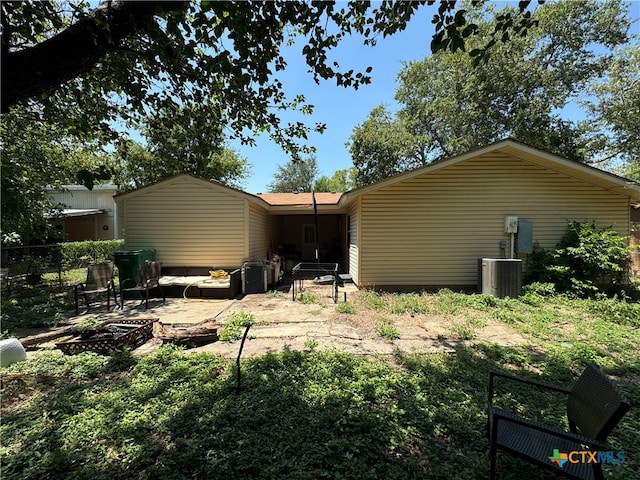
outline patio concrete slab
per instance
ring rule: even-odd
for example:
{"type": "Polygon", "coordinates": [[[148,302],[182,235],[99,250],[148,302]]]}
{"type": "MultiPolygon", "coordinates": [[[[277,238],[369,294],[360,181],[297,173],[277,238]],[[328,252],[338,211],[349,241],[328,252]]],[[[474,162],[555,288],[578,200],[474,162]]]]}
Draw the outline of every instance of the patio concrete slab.
{"type": "Polygon", "coordinates": [[[99,311],[90,311],[76,318],[95,318],[99,320],[118,318],[156,317],[163,323],[198,323],[218,317],[236,302],[236,300],[218,299],[183,299],[167,298],[164,304],[161,299],[154,299],[150,300],[148,309],[134,301],[127,301],[124,309],[115,309],[108,313],[103,310],[99,311]]]}
{"type": "MultiPolygon", "coordinates": [[[[269,293],[249,295],[232,300],[170,298],[165,303],[157,299],[151,300],[149,310],[133,301],[128,301],[124,310],[90,312],[74,318],[74,323],[92,317],[101,320],[121,318],[154,317],[164,324],[189,323],[194,324],[212,320],[219,324],[221,330],[235,313],[247,313],[253,316],[255,323],[251,328],[242,353],[243,358],[286,350],[311,350],[334,349],[358,355],[385,355],[443,351],[448,352],[453,351],[457,344],[464,343],[453,332],[451,320],[440,316],[419,315],[396,318],[393,324],[398,330],[400,338],[392,341],[376,334],[376,317],[364,322],[360,316],[340,314],[330,297],[324,298],[322,287],[318,287],[317,301],[310,304],[295,301],[286,293],[269,293]]],[[[477,340],[512,345],[527,341],[522,336],[502,325],[489,325],[477,329],[477,340]]],[[[232,343],[218,341],[187,351],[192,352],[212,352],[227,358],[236,358],[240,347],[240,340],[232,343]]],[[[161,344],[160,339],[153,339],[134,351],[136,355],[144,355],[157,349],[161,344]]],[[[355,287],[345,288],[351,296],[355,287]]]]}

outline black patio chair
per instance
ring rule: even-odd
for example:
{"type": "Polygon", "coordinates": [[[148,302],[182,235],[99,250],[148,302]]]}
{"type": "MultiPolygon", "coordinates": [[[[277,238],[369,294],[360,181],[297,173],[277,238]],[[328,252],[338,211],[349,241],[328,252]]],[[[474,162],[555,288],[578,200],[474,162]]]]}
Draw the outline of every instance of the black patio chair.
{"type": "Polygon", "coordinates": [[[26,280],[31,271],[33,260],[29,259],[23,260],[16,261],[10,264],[9,268],[3,276],[3,279],[6,283],[6,287],[7,295],[11,295],[11,290],[16,280],[26,280]]]}
{"type": "Polygon", "coordinates": [[[579,457],[569,457],[569,452],[606,452],[610,450],[604,443],[607,437],[630,408],[629,404],[607,376],[596,365],[588,365],[571,389],[567,389],[497,372],[489,372],[488,420],[490,443],[490,478],[495,479],[496,454],[499,449],[551,470],[557,474],[571,479],[604,479],[601,462],[588,461],[591,457],[585,456],[586,461],[579,457]],[[532,421],[516,414],[493,407],[494,385],[496,377],[567,395],[567,417],[570,431],[532,421]]]}
{"type": "Polygon", "coordinates": [[[86,282],[74,285],[75,307],[75,314],[79,315],[79,297],[83,296],[88,311],[90,307],[89,295],[105,294],[107,307],[107,311],[111,310],[110,300],[112,294],[115,303],[115,307],[119,306],[114,281],[114,267],[111,261],[100,263],[92,264],[87,267],[87,273],[86,282]]]}
{"type": "Polygon", "coordinates": [[[140,304],[145,301],[145,309],[148,309],[148,303],[150,292],[155,289],[159,290],[164,303],[167,301],[159,281],[161,274],[161,262],[147,260],[140,266],[138,280],[129,278],[122,281],[120,286],[121,300],[124,309],[126,292],[135,292],[139,294],[140,298],[140,304]]]}

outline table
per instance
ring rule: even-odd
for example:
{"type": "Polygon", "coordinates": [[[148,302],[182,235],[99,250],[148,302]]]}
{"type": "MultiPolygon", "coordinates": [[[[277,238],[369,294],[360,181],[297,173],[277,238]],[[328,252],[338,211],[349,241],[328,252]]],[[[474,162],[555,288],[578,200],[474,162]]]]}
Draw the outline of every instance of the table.
{"type": "Polygon", "coordinates": [[[303,288],[303,281],[306,279],[313,279],[320,276],[333,276],[332,289],[332,297],[335,304],[338,300],[338,287],[339,283],[338,268],[338,263],[328,263],[302,262],[294,266],[292,270],[293,279],[292,286],[292,300],[295,301],[296,297],[296,280],[299,284],[297,289],[301,291],[303,288]]]}

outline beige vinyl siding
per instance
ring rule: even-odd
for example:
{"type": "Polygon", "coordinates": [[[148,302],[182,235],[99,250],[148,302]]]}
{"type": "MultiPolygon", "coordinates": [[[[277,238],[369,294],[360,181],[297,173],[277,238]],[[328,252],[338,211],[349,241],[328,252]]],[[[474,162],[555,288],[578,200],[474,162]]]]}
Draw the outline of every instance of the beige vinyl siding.
{"type": "Polygon", "coordinates": [[[249,214],[249,250],[248,261],[260,261],[266,258],[267,252],[271,252],[273,249],[271,244],[275,229],[275,218],[271,216],[265,209],[253,203],[247,201],[247,205],[249,214]]]}
{"type": "Polygon", "coordinates": [[[194,180],[186,176],[173,181],[151,187],[148,190],[124,199],[124,226],[127,250],[150,247],[157,249],[156,258],[166,265],[220,266],[239,266],[248,252],[245,231],[245,200],[240,194],[231,194],[223,187],[194,180]]]}
{"type": "Polygon", "coordinates": [[[349,207],[348,214],[348,220],[351,224],[346,226],[350,234],[350,243],[348,247],[349,267],[349,272],[355,284],[359,286],[359,241],[360,237],[359,226],[359,198],[349,207]]]}
{"type": "Polygon", "coordinates": [[[499,152],[493,152],[474,158],[361,195],[359,267],[359,286],[452,286],[475,285],[477,281],[477,257],[500,257],[500,241],[509,239],[504,232],[504,216],[513,215],[533,222],[533,237],[544,247],[553,247],[565,232],[567,220],[594,221],[601,227],[611,226],[623,234],[628,235],[628,197],[607,191],[603,188],[539,166],[525,160],[516,159],[499,152]]]}

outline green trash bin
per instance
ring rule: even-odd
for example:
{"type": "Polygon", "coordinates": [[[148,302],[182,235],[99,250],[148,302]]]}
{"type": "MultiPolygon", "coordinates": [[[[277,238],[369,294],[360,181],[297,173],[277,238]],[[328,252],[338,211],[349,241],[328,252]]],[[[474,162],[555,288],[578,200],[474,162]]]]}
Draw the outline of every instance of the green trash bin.
{"type": "MultiPolygon", "coordinates": [[[[118,251],[114,252],[114,262],[119,272],[119,279],[121,286],[126,279],[134,279],[137,285],[139,279],[138,276],[140,267],[144,264],[145,261],[155,261],[156,250],[151,248],[145,248],[143,249],[124,251],[118,251]]],[[[126,292],[125,299],[137,298],[137,294],[134,292],[126,292]]],[[[127,287],[134,286],[134,284],[127,282],[127,287]]]]}

